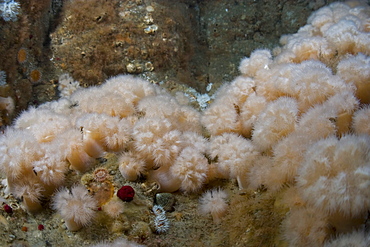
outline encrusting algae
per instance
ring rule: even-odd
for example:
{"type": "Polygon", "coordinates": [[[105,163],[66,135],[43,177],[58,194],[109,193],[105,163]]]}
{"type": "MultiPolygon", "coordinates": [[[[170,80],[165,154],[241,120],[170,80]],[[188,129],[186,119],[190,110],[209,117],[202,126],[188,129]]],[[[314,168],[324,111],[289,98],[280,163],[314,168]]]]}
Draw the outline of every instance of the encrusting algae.
{"type": "MultiPolygon", "coordinates": [[[[4,204],[1,223],[5,230],[0,235],[3,244],[25,240],[34,223],[46,225],[38,237],[46,242],[91,246],[108,246],[112,244],[134,246],[331,246],[343,246],[347,243],[369,245],[368,214],[370,207],[370,143],[368,94],[362,92],[370,89],[369,62],[370,49],[369,22],[370,5],[361,2],[332,3],[313,13],[306,24],[295,34],[282,36],[281,46],[273,50],[260,49],[243,59],[239,68],[241,75],[218,89],[210,106],[201,112],[187,104],[179,95],[173,96],[162,88],[143,79],[129,75],[119,75],[110,78],[100,85],[88,88],[70,87],[62,98],[29,109],[18,116],[13,125],[6,128],[0,138],[0,170],[4,177],[1,189],[4,196],[1,200],[4,204]],[[167,198],[168,206],[157,198],[160,194],[167,198]],[[16,220],[23,217],[29,220],[23,226],[16,220]],[[13,203],[20,203],[22,208],[12,208],[13,203]]],[[[96,21],[108,18],[103,13],[96,21]]],[[[153,25],[149,15],[147,22],[153,25]]],[[[75,81],[65,76],[67,81],[75,81]]]]}
{"type": "Polygon", "coordinates": [[[106,168],[100,167],[99,167],[94,170],[92,174],[87,173],[83,175],[81,179],[81,183],[87,188],[89,192],[97,202],[99,207],[103,206],[106,203],[113,197],[114,191],[113,180],[111,176],[110,177],[109,172],[106,168]]]}

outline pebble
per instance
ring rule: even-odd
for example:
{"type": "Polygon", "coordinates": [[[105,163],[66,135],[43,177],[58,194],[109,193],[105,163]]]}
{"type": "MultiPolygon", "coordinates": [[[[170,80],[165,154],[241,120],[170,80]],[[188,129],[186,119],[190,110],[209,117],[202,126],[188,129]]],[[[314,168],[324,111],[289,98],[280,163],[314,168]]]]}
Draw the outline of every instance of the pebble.
{"type": "Polygon", "coordinates": [[[152,6],[147,6],[146,9],[147,12],[153,12],[154,11],[154,7],[152,6]]]}

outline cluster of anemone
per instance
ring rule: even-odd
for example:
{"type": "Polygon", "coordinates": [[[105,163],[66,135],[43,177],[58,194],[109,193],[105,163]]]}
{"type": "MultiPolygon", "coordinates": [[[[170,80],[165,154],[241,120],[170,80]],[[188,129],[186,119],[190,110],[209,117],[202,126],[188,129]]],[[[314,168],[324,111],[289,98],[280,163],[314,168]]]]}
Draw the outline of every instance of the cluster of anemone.
{"type": "MultiPolygon", "coordinates": [[[[95,159],[110,151],[118,154],[118,169],[125,180],[133,181],[144,179],[157,184],[158,191],[196,193],[202,191],[204,184],[216,179],[236,179],[239,189],[256,189],[261,186],[270,191],[287,195],[283,200],[290,210],[282,225],[282,233],[291,246],[329,245],[336,242],[332,238],[339,233],[355,235],[365,222],[370,205],[370,195],[367,190],[370,183],[370,112],[369,108],[370,98],[370,42],[369,5],[352,3],[334,3],[313,13],[305,26],[296,33],[281,37],[281,46],[273,50],[259,49],[241,61],[239,68],[241,75],[231,82],[223,85],[216,93],[214,102],[201,113],[159,87],[139,78],[122,75],[110,78],[102,85],[85,89],[80,88],[60,99],[23,112],[0,138],[0,170],[6,177],[6,193],[12,193],[21,200],[25,209],[31,213],[43,208],[42,201],[53,196],[53,206],[65,220],[68,228],[75,230],[91,221],[96,209],[84,188],[60,189],[65,183],[66,176],[71,170],[79,175],[94,168],[95,159]],[[84,220],[76,214],[78,208],[84,208],[89,213],[84,220]]],[[[204,214],[210,213],[216,223],[227,211],[227,194],[221,189],[213,189],[200,197],[200,211],[204,214]]],[[[111,217],[115,218],[124,211],[122,203],[113,200],[104,206],[103,210],[112,209],[111,217]]]]}
{"type": "MultiPolygon", "coordinates": [[[[24,209],[30,212],[37,212],[43,208],[42,202],[58,195],[60,188],[66,185],[66,175],[71,172],[81,175],[94,169],[97,163],[96,159],[108,153],[117,153],[119,171],[126,180],[133,181],[144,178],[156,183],[161,191],[175,191],[179,189],[185,192],[199,191],[206,181],[208,169],[208,161],[206,157],[207,140],[202,136],[201,115],[197,110],[189,106],[181,104],[172,96],[159,87],[141,79],[122,75],[108,79],[103,85],[86,89],[79,88],[71,94],[52,102],[28,109],[15,119],[13,126],[8,127],[0,139],[1,147],[1,171],[5,176],[6,193],[11,193],[21,200],[24,209]]],[[[120,208],[118,204],[112,203],[105,206],[120,208]]],[[[56,206],[61,200],[54,200],[56,206]]]]}
{"type": "Polygon", "coordinates": [[[240,188],[257,189],[261,186],[272,192],[284,193],[288,190],[296,191],[296,201],[289,199],[284,200],[290,211],[282,225],[285,239],[292,246],[322,245],[339,234],[358,230],[365,223],[370,197],[366,190],[370,181],[370,163],[369,114],[370,62],[369,5],[352,2],[348,3],[334,3],[322,8],[311,15],[307,24],[294,34],[283,36],[280,41],[282,46],[273,50],[261,49],[254,51],[249,57],[242,60],[239,67],[241,75],[231,82],[222,86],[216,94],[214,102],[203,112],[201,121],[210,136],[211,175],[237,179],[240,188]],[[226,136],[232,134],[236,136],[228,147],[226,136]],[[241,166],[237,163],[244,159],[241,166]],[[241,144],[241,138],[246,144],[241,144]]]}

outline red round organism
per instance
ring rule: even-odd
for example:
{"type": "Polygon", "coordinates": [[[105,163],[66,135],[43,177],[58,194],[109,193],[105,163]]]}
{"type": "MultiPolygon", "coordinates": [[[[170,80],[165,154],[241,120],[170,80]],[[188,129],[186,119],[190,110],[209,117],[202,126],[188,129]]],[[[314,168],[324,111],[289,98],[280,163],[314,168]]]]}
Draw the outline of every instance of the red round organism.
{"type": "Polygon", "coordinates": [[[130,186],[126,185],[127,186],[122,186],[117,192],[117,197],[118,197],[122,200],[126,202],[128,202],[132,201],[135,194],[135,193],[134,189],[130,186]]]}
{"type": "Polygon", "coordinates": [[[13,211],[12,207],[7,204],[6,203],[3,207],[5,212],[8,212],[6,213],[11,214],[13,211]]]}
{"type": "Polygon", "coordinates": [[[43,229],[44,231],[44,225],[40,224],[38,226],[38,230],[42,231],[43,229]]]}

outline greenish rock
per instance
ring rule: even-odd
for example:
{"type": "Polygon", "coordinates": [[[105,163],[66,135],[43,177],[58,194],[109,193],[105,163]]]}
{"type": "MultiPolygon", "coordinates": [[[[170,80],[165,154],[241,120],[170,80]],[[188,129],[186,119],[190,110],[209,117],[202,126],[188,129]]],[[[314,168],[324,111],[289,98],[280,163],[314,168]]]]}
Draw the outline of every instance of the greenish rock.
{"type": "Polygon", "coordinates": [[[162,206],[165,211],[170,212],[168,211],[173,211],[173,207],[175,203],[175,198],[173,194],[169,193],[157,193],[155,197],[155,203],[158,205],[162,206]]]}

